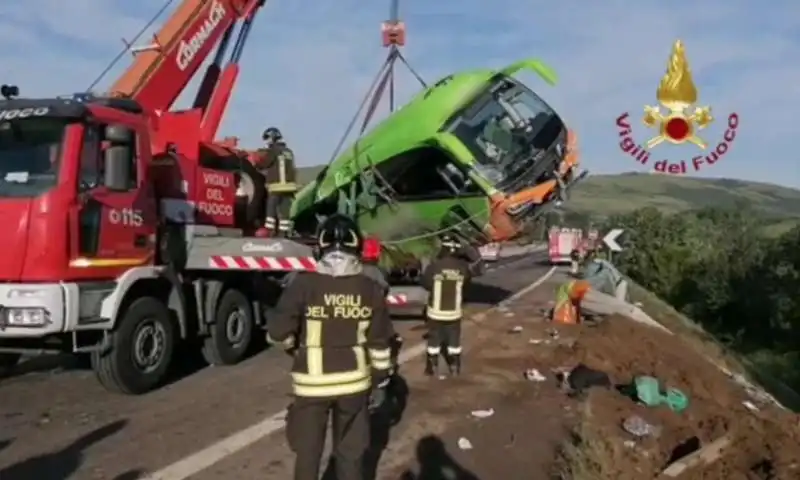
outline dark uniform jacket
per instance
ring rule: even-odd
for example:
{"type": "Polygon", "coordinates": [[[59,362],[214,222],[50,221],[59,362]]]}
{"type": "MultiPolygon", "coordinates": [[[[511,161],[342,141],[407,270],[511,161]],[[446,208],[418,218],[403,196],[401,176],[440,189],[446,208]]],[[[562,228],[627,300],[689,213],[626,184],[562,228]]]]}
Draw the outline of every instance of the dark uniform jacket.
{"type": "Polygon", "coordinates": [[[277,142],[265,149],[259,149],[258,154],[258,159],[255,165],[256,169],[265,177],[269,192],[295,192],[297,188],[296,170],[294,152],[283,142],[277,142]]]}
{"type": "Polygon", "coordinates": [[[394,335],[383,288],[373,279],[363,274],[357,258],[341,254],[337,257],[325,257],[319,262],[317,272],[301,272],[284,290],[269,324],[269,336],[272,342],[286,342],[294,339],[297,349],[292,370],[294,394],[301,397],[335,397],[369,391],[373,380],[383,380],[389,373],[391,366],[390,342],[394,335]]]}
{"type": "Polygon", "coordinates": [[[451,255],[435,259],[426,269],[423,275],[422,284],[429,292],[429,297],[427,309],[427,317],[432,320],[445,321],[452,321],[461,319],[463,313],[462,309],[464,288],[471,276],[469,261],[460,256],[451,255]]]}

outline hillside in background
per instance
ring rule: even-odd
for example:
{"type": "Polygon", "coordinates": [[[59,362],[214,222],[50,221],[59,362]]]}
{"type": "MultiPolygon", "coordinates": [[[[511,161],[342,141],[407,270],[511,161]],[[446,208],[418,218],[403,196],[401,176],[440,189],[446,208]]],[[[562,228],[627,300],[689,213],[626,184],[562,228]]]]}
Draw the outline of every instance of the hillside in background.
{"type": "MultiPolygon", "coordinates": [[[[601,175],[591,176],[576,187],[567,206],[569,210],[593,216],[603,216],[630,212],[638,208],[651,206],[668,213],[702,207],[737,207],[747,205],[772,217],[797,217],[800,221],[800,190],[769,184],[729,179],[705,179],[641,173],[626,173],[617,175],[601,175]]],[[[312,180],[322,167],[316,166],[300,168],[299,174],[302,184],[312,180]]],[[[796,224],[793,219],[775,225],[776,232],[785,231],[796,224]]]]}
{"type": "Polygon", "coordinates": [[[298,168],[298,172],[299,182],[303,184],[307,183],[314,179],[315,176],[322,170],[323,166],[313,166],[311,167],[302,167],[298,168]]]}
{"type": "Polygon", "coordinates": [[[770,184],[729,179],[707,179],[640,173],[627,173],[618,175],[603,175],[591,176],[576,187],[568,206],[569,210],[592,215],[605,215],[626,213],[642,207],[655,207],[665,213],[704,207],[733,207],[748,206],[764,213],[769,216],[780,217],[800,217],[800,190],[793,189],[770,184]]]}

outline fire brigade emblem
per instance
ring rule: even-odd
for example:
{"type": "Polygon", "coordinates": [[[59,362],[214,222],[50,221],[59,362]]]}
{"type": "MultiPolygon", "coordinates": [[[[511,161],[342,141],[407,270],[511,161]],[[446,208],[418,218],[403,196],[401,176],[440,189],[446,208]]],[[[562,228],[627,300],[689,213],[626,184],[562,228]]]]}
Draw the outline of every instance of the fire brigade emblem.
{"type": "Polygon", "coordinates": [[[697,146],[701,149],[706,149],[707,145],[705,141],[696,135],[697,131],[705,128],[713,122],[710,106],[694,107],[693,112],[689,113],[697,101],[698,92],[693,80],[682,40],[677,40],[673,46],[666,73],[661,80],[657,90],[656,97],[661,106],[645,106],[644,111],[643,123],[649,128],[658,128],[659,134],[647,141],[647,148],[651,149],[665,141],[678,145],[688,142],[697,146]],[[665,108],[668,112],[662,113],[661,107],[665,108]]]}

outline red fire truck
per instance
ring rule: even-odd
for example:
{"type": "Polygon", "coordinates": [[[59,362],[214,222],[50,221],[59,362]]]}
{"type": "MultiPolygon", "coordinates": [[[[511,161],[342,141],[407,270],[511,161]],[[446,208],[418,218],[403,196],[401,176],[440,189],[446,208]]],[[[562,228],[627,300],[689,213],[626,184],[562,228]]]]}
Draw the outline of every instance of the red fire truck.
{"type": "MultiPolygon", "coordinates": [[[[245,357],[280,293],[287,273],[316,268],[309,241],[255,237],[265,192],[245,153],[214,139],[239,72],[239,60],[255,18],[265,0],[185,0],[148,46],[134,48],[134,62],[103,97],[83,92],[66,98],[20,98],[17,87],[4,86],[0,111],[0,221],[9,229],[0,238],[3,253],[0,263],[0,367],[12,365],[27,352],[87,352],[99,379],[109,390],[132,394],[147,392],[164,382],[178,342],[197,339],[207,360],[214,365],[233,365],[245,357]],[[214,60],[207,68],[191,109],[175,111],[170,108],[212,51],[214,60]],[[237,187],[246,182],[250,188],[246,197],[237,196],[237,187]]],[[[419,288],[394,288],[387,301],[393,304],[421,301],[419,288]]]]}

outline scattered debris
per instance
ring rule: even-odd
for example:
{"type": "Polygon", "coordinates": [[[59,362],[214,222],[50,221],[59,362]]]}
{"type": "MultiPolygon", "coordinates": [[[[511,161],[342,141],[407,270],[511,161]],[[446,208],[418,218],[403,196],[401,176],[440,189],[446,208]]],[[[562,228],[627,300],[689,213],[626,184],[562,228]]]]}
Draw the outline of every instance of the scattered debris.
{"type": "Polygon", "coordinates": [[[493,408],[488,408],[490,409],[479,410],[475,410],[471,412],[471,416],[478,418],[482,418],[480,419],[491,417],[495,413],[493,408]]]}
{"type": "MultiPolygon", "coordinates": [[[[680,390],[673,388],[669,388],[663,393],[658,379],[650,376],[638,376],[634,378],[632,387],[635,398],[640,402],[650,407],[656,407],[662,405],[666,405],[674,412],[679,413],[685,410],[688,406],[689,400],[687,395],[680,390]]],[[[621,388],[630,391],[631,386],[621,388]]]]}
{"type": "Polygon", "coordinates": [[[743,406],[745,406],[748,410],[752,412],[757,412],[761,410],[752,402],[747,400],[742,402],[743,406]]]}
{"type": "Polygon", "coordinates": [[[460,450],[469,450],[473,449],[473,445],[471,443],[468,439],[464,437],[460,437],[458,440],[458,446],[460,450]]]}
{"type": "Polygon", "coordinates": [[[553,340],[557,340],[560,336],[558,330],[554,329],[550,328],[552,329],[547,329],[546,332],[550,337],[553,340]]]}
{"type": "Polygon", "coordinates": [[[636,442],[632,440],[625,440],[623,443],[623,445],[627,448],[632,449],[636,447],[636,442]]]}
{"type": "Polygon", "coordinates": [[[516,325],[509,330],[509,333],[520,333],[523,331],[523,327],[520,325],[516,325]]]}
{"type": "Polygon", "coordinates": [[[530,368],[524,372],[524,376],[527,380],[532,381],[541,382],[546,380],[546,377],[538,370],[534,368],[530,368]]]}
{"type": "Polygon", "coordinates": [[[559,382],[561,387],[571,395],[579,395],[589,388],[594,387],[598,387],[611,388],[611,382],[609,376],[605,373],[601,371],[592,369],[582,363],[571,369],[563,368],[555,369],[556,377],[559,382]]]}
{"type": "Polygon", "coordinates": [[[661,473],[662,477],[674,478],[680,476],[688,470],[701,464],[707,465],[712,463],[720,458],[724,449],[731,444],[731,438],[729,434],[716,440],[701,448],[696,449],[691,453],[680,458],[667,466],[667,468],[661,473]]]}
{"type": "Polygon", "coordinates": [[[529,339],[528,343],[535,345],[544,344],[549,343],[549,340],[548,340],[532,338],[530,339],[529,339]]]}
{"type": "Polygon", "coordinates": [[[633,415],[626,418],[622,423],[622,427],[625,431],[638,438],[649,437],[659,437],[662,429],[649,423],[641,417],[637,415],[633,415]]]}

